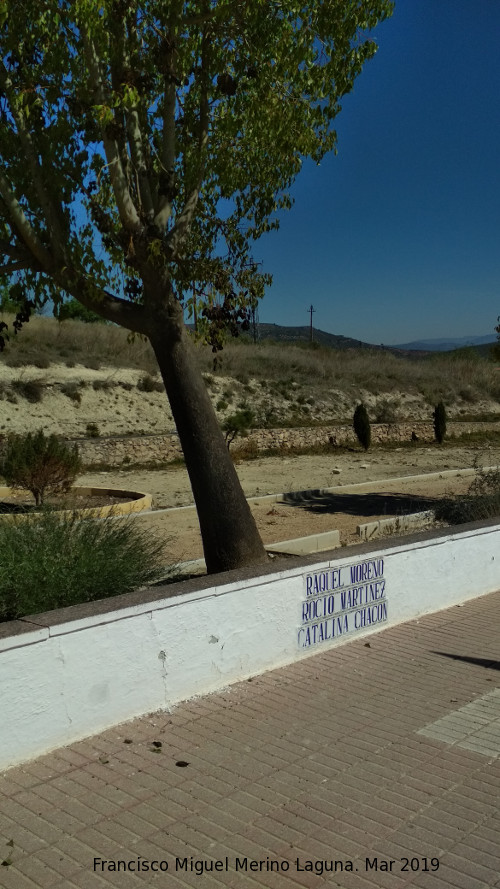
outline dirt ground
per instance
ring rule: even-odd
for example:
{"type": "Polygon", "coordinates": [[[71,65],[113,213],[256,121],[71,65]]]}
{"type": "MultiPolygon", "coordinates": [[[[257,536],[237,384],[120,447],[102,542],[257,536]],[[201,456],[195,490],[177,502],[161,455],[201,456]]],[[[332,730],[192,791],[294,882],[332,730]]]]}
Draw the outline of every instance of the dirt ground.
{"type": "MultiPolygon", "coordinates": [[[[247,497],[338,487],[338,491],[323,496],[313,495],[296,499],[293,503],[252,503],[252,509],[265,544],[332,530],[340,530],[342,545],[360,542],[355,528],[361,523],[392,515],[401,515],[430,509],[436,498],[466,491],[472,480],[460,471],[470,469],[476,461],[483,466],[495,466],[500,460],[500,448],[468,447],[423,447],[375,450],[366,454],[351,452],[328,455],[313,455],[264,458],[237,464],[237,471],[247,497]],[[413,480],[409,477],[438,472],[446,474],[441,478],[413,480]]],[[[111,487],[122,487],[152,494],[155,510],[192,505],[192,495],[186,470],[182,466],[171,469],[156,471],[121,471],[87,473],[77,480],[78,484],[111,487]]],[[[165,540],[165,555],[168,561],[176,562],[200,558],[203,554],[195,509],[179,509],[174,512],[154,512],[143,516],[140,521],[165,540]]]]}

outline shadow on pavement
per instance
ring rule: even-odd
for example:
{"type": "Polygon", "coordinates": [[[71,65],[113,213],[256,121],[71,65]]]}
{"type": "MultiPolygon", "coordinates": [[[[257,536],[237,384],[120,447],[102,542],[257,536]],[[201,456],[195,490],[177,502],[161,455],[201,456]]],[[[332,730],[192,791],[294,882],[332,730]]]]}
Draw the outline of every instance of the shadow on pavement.
{"type": "Polygon", "coordinates": [[[403,515],[433,509],[440,498],[425,497],[420,495],[404,495],[389,493],[342,494],[326,493],[319,490],[312,490],[305,492],[293,492],[285,495],[282,504],[300,507],[318,513],[340,513],[363,516],[378,516],[385,515],[392,516],[403,515]]]}
{"type": "Polygon", "coordinates": [[[491,669],[500,670],[500,661],[490,660],[489,659],[464,656],[438,651],[433,651],[432,653],[455,660],[457,660],[491,669]]]}

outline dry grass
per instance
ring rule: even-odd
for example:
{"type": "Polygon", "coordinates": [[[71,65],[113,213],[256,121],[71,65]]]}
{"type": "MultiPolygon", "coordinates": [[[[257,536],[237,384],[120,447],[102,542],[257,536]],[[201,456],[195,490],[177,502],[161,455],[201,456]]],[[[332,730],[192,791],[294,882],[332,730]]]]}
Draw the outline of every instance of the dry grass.
{"type": "MultiPolygon", "coordinates": [[[[266,343],[258,344],[230,341],[216,359],[216,368],[210,347],[196,346],[197,359],[208,386],[222,377],[232,377],[246,387],[251,379],[259,381],[263,391],[286,398],[299,396],[299,404],[307,408],[307,403],[314,404],[314,393],[338,390],[351,396],[362,390],[378,395],[402,392],[423,396],[430,406],[442,401],[448,404],[461,400],[472,406],[486,397],[500,403],[500,370],[492,361],[473,352],[439,353],[428,357],[410,359],[396,356],[388,352],[371,350],[333,350],[328,348],[266,343]],[[300,394],[301,389],[307,392],[308,398],[300,394]]],[[[52,363],[80,364],[94,368],[104,366],[136,368],[154,376],[157,372],[157,364],[150,344],[138,336],[131,342],[128,332],[113,325],[89,324],[71,320],[60,323],[51,318],[34,317],[17,336],[12,336],[4,352],[0,354],[0,361],[15,367],[30,365],[48,367],[52,363]]],[[[224,400],[230,402],[230,393],[223,393],[224,400]]],[[[4,316],[8,324],[14,319],[4,316]]]]}
{"type": "MultiPolygon", "coordinates": [[[[374,394],[404,392],[423,395],[431,406],[439,401],[452,402],[462,399],[471,405],[486,397],[500,402],[500,371],[493,362],[474,353],[438,353],[431,356],[411,359],[397,356],[389,352],[372,350],[334,350],[322,347],[313,349],[293,345],[257,344],[242,344],[231,342],[223,349],[215,375],[234,377],[244,383],[251,378],[264,381],[272,387],[288,391],[295,385],[306,383],[310,391],[334,388],[350,393],[365,390],[374,394]]],[[[203,370],[213,370],[213,355],[199,348],[199,359],[203,370]]]]}
{"type": "Polygon", "coordinates": [[[31,365],[39,367],[48,367],[52,363],[67,363],[70,367],[79,364],[95,369],[103,365],[115,367],[127,367],[136,368],[153,374],[158,370],[153,351],[149,343],[138,336],[131,342],[129,332],[113,325],[97,324],[86,324],[80,321],[68,320],[61,323],[51,318],[35,317],[24,325],[20,334],[13,336],[11,323],[14,317],[0,315],[0,319],[5,320],[11,333],[10,339],[4,351],[0,356],[1,361],[12,367],[31,365]]]}

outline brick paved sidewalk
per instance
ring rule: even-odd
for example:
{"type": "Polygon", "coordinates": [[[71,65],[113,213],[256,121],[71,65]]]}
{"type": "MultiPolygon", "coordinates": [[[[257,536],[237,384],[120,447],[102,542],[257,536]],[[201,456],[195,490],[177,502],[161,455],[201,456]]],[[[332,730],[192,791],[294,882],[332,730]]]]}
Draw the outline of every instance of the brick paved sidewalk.
{"type": "Polygon", "coordinates": [[[369,644],[360,640],[176,708],[137,720],[12,770],[0,777],[0,880],[1,889],[132,889],[143,886],[254,889],[296,887],[356,889],[414,887],[421,889],[482,889],[500,887],[500,694],[498,690],[500,593],[371,636],[369,644]],[[125,862],[136,868],[139,856],[143,866],[168,867],[168,871],[111,871],[125,862]],[[203,862],[214,870],[199,875],[203,862]]]}

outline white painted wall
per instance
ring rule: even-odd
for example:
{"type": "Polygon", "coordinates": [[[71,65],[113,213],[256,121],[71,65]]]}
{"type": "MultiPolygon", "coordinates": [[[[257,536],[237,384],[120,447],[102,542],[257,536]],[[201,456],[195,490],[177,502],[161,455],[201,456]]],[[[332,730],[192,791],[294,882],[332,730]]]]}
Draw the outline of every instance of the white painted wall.
{"type": "MultiPolygon", "coordinates": [[[[356,546],[311,565],[291,568],[261,577],[221,585],[182,596],[145,603],[100,615],[15,633],[25,622],[11,624],[14,635],[4,635],[9,625],[3,625],[0,640],[0,768],[5,768],[129,719],[223,687],[231,683],[430,612],[500,589],[500,524],[411,542],[401,539],[388,547],[387,541],[364,556],[356,546]],[[341,579],[346,596],[351,567],[383,558],[383,611],[388,620],[354,631],[359,606],[342,613],[340,590],[333,589],[335,612],[332,619],[350,627],[348,633],[307,647],[298,646],[299,629],[309,629],[309,638],[321,636],[317,620],[302,625],[303,603],[311,599],[306,590],[326,571],[330,582],[341,579]]],[[[372,579],[379,584],[375,593],[382,595],[381,579],[372,579]]],[[[307,633],[301,632],[301,644],[307,633]]]]}

